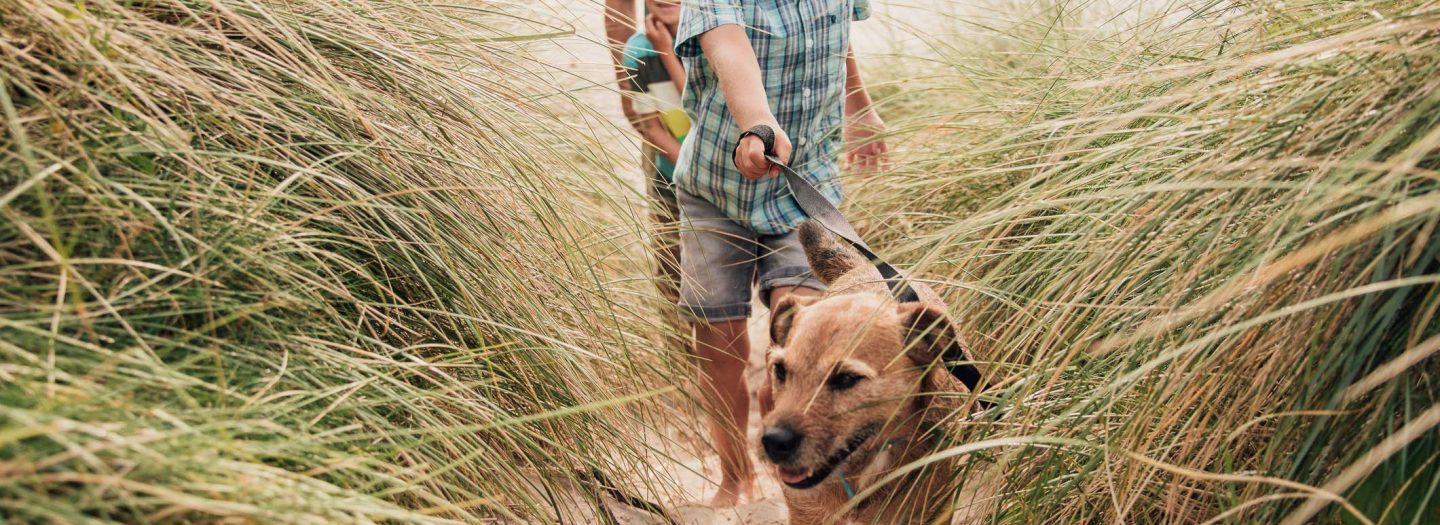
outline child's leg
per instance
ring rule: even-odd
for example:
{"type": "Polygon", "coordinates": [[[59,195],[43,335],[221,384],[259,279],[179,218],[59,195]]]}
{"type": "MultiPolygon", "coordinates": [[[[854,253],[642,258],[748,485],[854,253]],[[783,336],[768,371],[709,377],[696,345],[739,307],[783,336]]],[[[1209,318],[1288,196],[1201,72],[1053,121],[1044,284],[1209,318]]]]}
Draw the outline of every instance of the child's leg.
{"type": "Polygon", "coordinates": [[[709,398],[710,432],[721,463],[721,484],[709,505],[719,507],[732,507],[743,497],[752,497],[754,474],[748,446],[749,386],[745,375],[750,347],[746,320],[707,323],[695,322],[695,349],[700,365],[701,385],[709,398]]]}
{"type": "MultiPolygon", "coordinates": [[[[679,284],[680,278],[679,213],[674,186],[660,173],[654,162],[657,149],[647,144],[643,147],[642,164],[647,180],[647,191],[650,202],[651,229],[650,233],[651,249],[656,259],[655,281],[662,297],[670,304],[675,304],[679,299],[679,284]]],[[[666,323],[681,335],[676,342],[681,348],[688,347],[689,342],[686,337],[690,331],[690,325],[679,317],[673,309],[667,309],[661,313],[666,323]]]]}
{"type": "Polygon", "coordinates": [[[732,506],[753,492],[754,474],[747,444],[749,393],[745,373],[750,349],[747,327],[750,310],[750,292],[755,270],[755,239],[753,233],[728,219],[710,203],[681,191],[677,197],[682,216],[681,243],[681,285],[679,306],[682,313],[694,321],[695,346],[701,389],[709,419],[711,435],[720,458],[721,478],[719,490],[711,501],[712,506],[732,506]]]}

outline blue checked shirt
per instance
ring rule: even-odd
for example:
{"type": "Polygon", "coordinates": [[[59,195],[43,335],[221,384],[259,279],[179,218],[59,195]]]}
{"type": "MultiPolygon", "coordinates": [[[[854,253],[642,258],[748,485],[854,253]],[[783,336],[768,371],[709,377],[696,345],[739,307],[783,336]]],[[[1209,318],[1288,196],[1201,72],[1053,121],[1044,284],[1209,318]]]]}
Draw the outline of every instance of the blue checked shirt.
{"type": "Polygon", "coordinates": [[[726,104],[718,80],[701,51],[698,36],[722,24],[742,25],[755,50],[770,108],[795,147],[790,164],[836,206],[844,196],[837,181],[846,76],[846,59],[851,21],[869,18],[869,0],[684,0],[676,35],[676,54],[682,58],[688,77],[682,104],[691,117],[692,128],[680,151],[674,177],[677,187],[712,203],[734,221],[764,236],[788,233],[806,219],[782,177],[746,181],[732,162],[732,153],[740,131],[726,104]]]}

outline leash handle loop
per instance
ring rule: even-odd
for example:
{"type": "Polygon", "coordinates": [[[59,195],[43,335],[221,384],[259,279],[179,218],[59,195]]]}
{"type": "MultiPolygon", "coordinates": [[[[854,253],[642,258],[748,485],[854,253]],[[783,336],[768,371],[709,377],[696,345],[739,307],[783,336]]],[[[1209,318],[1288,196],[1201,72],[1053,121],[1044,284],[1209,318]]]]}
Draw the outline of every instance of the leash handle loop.
{"type": "Polygon", "coordinates": [[[750,136],[755,136],[761,139],[764,146],[764,154],[768,157],[772,157],[776,156],[775,146],[776,144],[776,135],[774,129],[767,125],[763,124],[758,124],[741,133],[732,152],[732,163],[738,153],[738,148],[743,139],[750,136]]]}
{"type": "Polygon", "coordinates": [[[776,141],[776,134],[773,128],[764,124],[758,124],[740,134],[732,151],[732,162],[738,169],[738,148],[746,137],[754,136],[760,138],[764,146],[764,156],[770,163],[780,167],[782,172],[794,173],[794,169],[779,159],[775,149],[776,141]]]}

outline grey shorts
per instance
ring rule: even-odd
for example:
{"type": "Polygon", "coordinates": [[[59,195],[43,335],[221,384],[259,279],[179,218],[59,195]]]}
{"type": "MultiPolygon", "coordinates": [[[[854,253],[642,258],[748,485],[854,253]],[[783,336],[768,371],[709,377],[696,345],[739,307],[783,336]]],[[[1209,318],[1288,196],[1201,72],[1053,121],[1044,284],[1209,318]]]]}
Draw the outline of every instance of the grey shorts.
{"type": "Polygon", "coordinates": [[[796,231],[780,235],[760,235],[729,219],[711,203],[681,190],[676,190],[681,219],[680,246],[681,275],[680,298],[677,304],[682,314],[691,320],[711,322],[745,319],[751,316],[752,287],[758,283],[761,303],[769,304],[769,293],[776,287],[801,286],[823,291],[825,286],[812,276],[796,231]]]}

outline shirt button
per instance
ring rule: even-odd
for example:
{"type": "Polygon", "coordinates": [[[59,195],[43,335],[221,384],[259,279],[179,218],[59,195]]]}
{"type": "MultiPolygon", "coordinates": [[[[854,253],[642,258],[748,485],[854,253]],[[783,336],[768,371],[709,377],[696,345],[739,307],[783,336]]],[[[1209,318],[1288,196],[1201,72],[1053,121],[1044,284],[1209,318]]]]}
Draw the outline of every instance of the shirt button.
{"type": "Polygon", "coordinates": [[[797,143],[801,146],[805,146],[807,142],[807,140],[805,137],[801,137],[797,143]]]}
{"type": "Polygon", "coordinates": [[[807,38],[805,42],[807,48],[809,48],[813,47],[813,38],[807,38]]]}
{"type": "Polygon", "coordinates": [[[803,96],[806,97],[810,97],[811,95],[811,89],[809,88],[804,88],[802,92],[803,96]]]}

